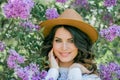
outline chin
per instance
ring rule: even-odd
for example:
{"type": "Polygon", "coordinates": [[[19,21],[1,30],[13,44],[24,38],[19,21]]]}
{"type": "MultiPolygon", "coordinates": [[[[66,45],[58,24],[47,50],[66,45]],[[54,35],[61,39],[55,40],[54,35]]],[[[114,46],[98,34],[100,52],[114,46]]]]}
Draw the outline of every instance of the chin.
{"type": "Polygon", "coordinates": [[[67,59],[67,60],[62,59],[61,62],[67,63],[65,62],[69,62],[71,61],[67,59]]]}

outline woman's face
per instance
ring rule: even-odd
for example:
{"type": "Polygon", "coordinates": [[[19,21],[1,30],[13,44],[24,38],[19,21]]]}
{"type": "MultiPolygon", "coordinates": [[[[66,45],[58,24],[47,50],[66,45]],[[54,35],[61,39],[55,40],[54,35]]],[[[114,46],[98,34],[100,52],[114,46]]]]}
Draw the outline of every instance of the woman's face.
{"type": "Polygon", "coordinates": [[[78,53],[78,49],[75,45],[73,41],[73,39],[71,33],[64,28],[62,27],[60,28],[58,28],[55,34],[55,36],[53,40],[53,50],[55,55],[61,63],[67,63],[65,62],[70,63],[72,62],[73,64],[73,59],[75,58],[78,53]]]}

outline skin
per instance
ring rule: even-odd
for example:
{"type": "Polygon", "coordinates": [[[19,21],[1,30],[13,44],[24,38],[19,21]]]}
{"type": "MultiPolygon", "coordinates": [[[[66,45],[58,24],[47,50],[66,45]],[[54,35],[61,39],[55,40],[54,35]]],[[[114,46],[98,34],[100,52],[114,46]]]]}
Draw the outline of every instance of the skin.
{"type": "Polygon", "coordinates": [[[83,73],[90,73],[90,71],[89,71],[82,65],[78,63],[74,63],[74,59],[77,55],[78,53],[78,49],[75,45],[73,41],[73,39],[71,33],[62,27],[60,28],[58,28],[55,34],[55,36],[53,40],[53,47],[49,53],[48,57],[49,56],[50,67],[54,68],[59,69],[59,67],[76,68],[74,67],[76,67],[80,68],[83,73]]]}
{"type": "Polygon", "coordinates": [[[53,50],[55,55],[58,59],[59,61],[59,65],[62,67],[68,67],[73,63],[73,59],[75,58],[78,53],[78,48],[74,45],[72,35],[70,34],[71,33],[66,30],[67,29],[61,28],[59,28],[56,32],[53,42],[53,50]]]}

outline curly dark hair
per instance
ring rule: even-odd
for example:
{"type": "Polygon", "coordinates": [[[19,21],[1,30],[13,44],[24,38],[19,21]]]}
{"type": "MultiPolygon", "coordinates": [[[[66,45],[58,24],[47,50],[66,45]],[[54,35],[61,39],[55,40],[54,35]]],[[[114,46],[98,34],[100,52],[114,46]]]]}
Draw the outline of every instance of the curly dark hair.
{"type": "Polygon", "coordinates": [[[79,29],[72,26],[66,25],[58,25],[54,27],[53,27],[51,31],[48,35],[49,36],[46,36],[44,40],[43,45],[41,56],[43,57],[44,56],[48,56],[49,51],[52,49],[52,44],[55,34],[55,33],[57,30],[57,29],[62,27],[69,31],[71,34],[72,35],[75,46],[78,48],[78,55],[75,57],[74,62],[77,63],[83,64],[88,70],[92,70],[93,72],[91,73],[96,73],[97,68],[95,63],[93,63],[94,58],[94,54],[91,53],[91,49],[93,44],[89,37],[83,32],[79,29]]]}

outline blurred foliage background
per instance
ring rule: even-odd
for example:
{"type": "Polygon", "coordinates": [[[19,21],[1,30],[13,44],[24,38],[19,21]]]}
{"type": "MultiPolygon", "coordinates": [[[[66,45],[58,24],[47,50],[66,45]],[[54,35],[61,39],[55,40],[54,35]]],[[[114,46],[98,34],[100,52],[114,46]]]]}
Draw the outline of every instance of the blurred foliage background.
{"type": "MultiPolygon", "coordinates": [[[[34,0],[34,6],[31,11],[29,19],[25,20],[21,20],[20,18],[6,18],[5,13],[4,15],[3,6],[9,1],[5,0],[0,0],[0,41],[4,42],[5,46],[4,50],[2,51],[0,51],[0,80],[15,80],[14,70],[8,68],[7,64],[7,60],[9,53],[7,52],[11,49],[13,49],[19,53],[20,55],[25,56],[26,60],[24,65],[21,66],[23,66],[27,65],[32,62],[33,62],[40,65],[40,69],[42,69],[44,67],[43,63],[47,63],[48,62],[43,59],[45,58],[40,58],[40,51],[42,47],[42,44],[44,37],[42,33],[42,29],[30,31],[29,29],[26,29],[18,24],[20,24],[20,22],[30,21],[34,24],[39,26],[40,22],[46,20],[46,16],[45,15],[46,9],[51,8],[56,8],[59,14],[63,11],[68,8],[72,8],[79,12],[80,15],[82,15],[84,20],[94,26],[98,32],[98,33],[103,29],[110,28],[108,27],[112,24],[109,23],[115,24],[120,26],[120,0],[118,0],[116,5],[111,7],[108,7],[104,6],[104,0],[88,0],[88,4],[82,6],[78,4],[75,5],[74,2],[76,0],[69,0],[65,3],[59,3],[54,0],[34,0]],[[107,14],[107,18],[103,18],[106,16],[107,14]]],[[[112,61],[120,64],[120,38],[119,36],[114,39],[115,40],[109,41],[105,39],[106,38],[100,36],[100,34],[99,33],[99,38],[97,42],[94,44],[93,48],[93,52],[95,55],[95,60],[98,66],[103,63],[104,64],[105,64],[112,61]]]]}

